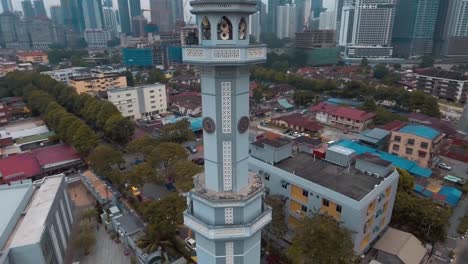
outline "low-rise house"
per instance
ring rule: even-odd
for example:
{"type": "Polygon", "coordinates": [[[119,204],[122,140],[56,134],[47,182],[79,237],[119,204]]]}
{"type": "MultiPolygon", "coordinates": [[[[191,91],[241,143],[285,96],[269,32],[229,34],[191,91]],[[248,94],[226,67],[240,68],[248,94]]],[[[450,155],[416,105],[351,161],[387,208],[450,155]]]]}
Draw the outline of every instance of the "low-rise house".
{"type": "Polygon", "coordinates": [[[172,83],[182,85],[188,85],[199,84],[200,82],[200,77],[195,75],[187,74],[181,74],[172,77],[169,82],[172,83]]]}
{"type": "Polygon", "coordinates": [[[375,260],[382,264],[392,264],[396,263],[407,264],[421,264],[426,257],[428,252],[420,240],[410,233],[409,233],[392,228],[388,228],[380,239],[376,243],[373,248],[377,250],[375,260]]]}
{"type": "Polygon", "coordinates": [[[314,114],[317,121],[322,123],[342,129],[349,130],[355,132],[361,132],[374,120],[375,114],[360,110],[349,107],[335,105],[322,102],[317,105],[310,108],[309,111],[314,114]]]}
{"type": "Polygon", "coordinates": [[[463,73],[454,71],[450,71],[432,68],[427,69],[422,69],[416,70],[417,89],[438,97],[451,101],[464,103],[466,100],[466,96],[464,96],[468,87],[468,78],[463,73]]]}
{"type": "Polygon", "coordinates": [[[3,77],[10,72],[12,72],[16,70],[17,68],[16,62],[4,61],[0,61],[0,77],[3,77]]]}
{"type": "Polygon", "coordinates": [[[286,127],[300,132],[319,133],[323,128],[323,126],[303,115],[297,113],[289,115],[279,117],[272,120],[272,122],[278,125],[286,127]]]}
{"type": "Polygon", "coordinates": [[[17,60],[23,63],[39,63],[48,64],[49,62],[48,55],[46,52],[42,51],[33,51],[29,52],[19,52],[16,54],[17,60]]]}
{"type": "Polygon", "coordinates": [[[441,148],[445,143],[445,134],[428,126],[409,124],[396,131],[392,131],[389,145],[388,152],[408,159],[416,162],[421,166],[427,168],[432,166],[439,158],[441,148]]]}
{"type": "Polygon", "coordinates": [[[323,141],[319,138],[311,138],[302,136],[297,138],[293,139],[293,150],[297,152],[301,152],[308,153],[313,155],[315,151],[322,148],[323,146],[323,141]]]}
{"type": "Polygon", "coordinates": [[[177,110],[178,113],[182,115],[197,116],[201,115],[202,108],[201,101],[201,97],[199,93],[191,92],[186,92],[188,93],[183,93],[176,95],[170,97],[170,105],[177,110]]]}
{"type": "Polygon", "coordinates": [[[358,137],[359,142],[381,150],[386,150],[390,136],[390,131],[378,128],[372,128],[374,129],[364,131],[359,134],[358,137]]]}
{"type": "Polygon", "coordinates": [[[2,220],[0,226],[0,263],[35,263],[39,264],[54,263],[63,263],[65,258],[65,254],[70,243],[70,236],[74,221],[74,207],[70,200],[67,189],[64,175],[49,176],[34,182],[26,181],[0,186],[0,200],[9,202],[1,203],[0,208],[2,215],[2,220]]]}

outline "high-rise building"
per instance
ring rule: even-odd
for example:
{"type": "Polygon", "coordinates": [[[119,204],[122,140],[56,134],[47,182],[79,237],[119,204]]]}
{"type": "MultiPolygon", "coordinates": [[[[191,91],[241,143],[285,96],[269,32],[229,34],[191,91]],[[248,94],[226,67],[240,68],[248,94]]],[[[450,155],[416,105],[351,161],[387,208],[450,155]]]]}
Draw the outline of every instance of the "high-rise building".
{"type": "Polygon", "coordinates": [[[184,13],[183,0],[171,0],[171,14],[173,23],[180,22],[184,21],[184,13]]]}
{"type": "Polygon", "coordinates": [[[35,15],[38,17],[46,18],[47,16],[47,15],[43,0],[35,0],[33,1],[34,5],[35,15]]]}
{"type": "Polygon", "coordinates": [[[114,9],[109,7],[103,7],[104,28],[104,29],[110,32],[114,35],[116,35],[119,31],[119,25],[117,19],[117,15],[114,9]]]}
{"type": "Polygon", "coordinates": [[[104,28],[103,17],[103,11],[102,4],[101,0],[83,0],[82,3],[82,13],[84,20],[84,24],[86,29],[102,29],[104,28]]]}
{"type": "Polygon", "coordinates": [[[121,27],[121,32],[127,34],[131,34],[132,32],[132,18],[135,17],[140,16],[142,15],[141,10],[141,5],[140,0],[118,0],[119,16],[119,20],[121,27]]]}
{"type": "Polygon", "coordinates": [[[340,25],[338,33],[338,42],[339,46],[343,46],[343,47],[352,42],[352,37],[354,21],[354,13],[355,11],[354,0],[343,0],[342,3],[340,21],[340,25]]]}
{"type": "Polygon", "coordinates": [[[249,29],[251,37],[254,37],[255,40],[260,40],[261,29],[260,22],[260,12],[257,11],[257,12],[249,16],[249,29]]]}
{"type": "Polygon", "coordinates": [[[50,19],[39,17],[34,19],[26,21],[28,31],[30,32],[31,48],[35,50],[47,50],[54,42],[54,35],[52,29],[52,23],[50,19]]]}
{"type": "Polygon", "coordinates": [[[2,43],[6,48],[19,49],[24,49],[26,50],[30,48],[30,42],[26,24],[20,18],[17,14],[7,12],[0,14],[0,31],[2,38],[2,43]]]}
{"type": "Polygon", "coordinates": [[[13,6],[11,0],[1,0],[1,1],[3,12],[13,12],[13,6]]]}
{"type": "Polygon", "coordinates": [[[336,12],[334,11],[325,11],[320,14],[319,21],[319,30],[335,30],[336,28],[336,12]]]}
{"type": "Polygon", "coordinates": [[[110,39],[111,41],[111,35],[109,31],[107,31],[100,29],[86,29],[84,32],[84,37],[89,49],[94,50],[100,50],[104,49],[108,47],[107,44],[110,39]]]}
{"type": "Polygon", "coordinates": [[[113,8],[113,1],[111,0],[103,0],[103,7],[112,8],[113,8]]]}
{"type": "Polygon", "coordinates": [[[51,19],[54,24],[57,24],[62,25],[64,22],[62,10],[62,7],[58,5],[56,5],[50,7],[50,11],[51,19]]]}
{"type": "Polygon", "coordinates": [[[431,54],[433,49],[434,33],[440,4],[440,0],[423,0],[409,1],[399,0],[396,8],[395,21],[399,21],[394,25],[392,41],[394,48],[394,55],[400,57],[405,57],[428,54],[431,54]]]}
{"type": "Polygon", "coordinates": [[[296,17],[297,21],[296,22],[296,32],[302,32],[308,29],[312,14],[312,0],[297,0],[295,1],[296,9],[296,17]]]}
{"type": "Polygon", "coordinates": [[[200,0],[192,2],[192,10],[200,24],[199,31],[200,43],[197,47],[185,46],[182,53],[184,62],[199,65],[201,74],[201,80],[205,157],[205,171],[195,176],[195,187],[187,196],[188,207],[184,214],[184,224],[193,230],[195,234],[197,259],[198,263],[218,263],[259,264],[261,249],[261,229],[271,221],[271,209],[263,203],[264,187],[259,175],[248,171],[249,145],[249,99],[248,93],[249,75],[248,64],[265,62],[266,56],[266,47],[262,45],[249,46],[248,15],[256,12],[256,3],[251,1],[237,1],[235,11],[230,12],[223,7],[233,2],[226,0],[200,0]]]}
{"type": "MultiPolygon", "coordinates": [[[[345,52],[347,56],[360,58],[363,57],[391,57],[393,50],[391,46],[391,42],[395,12],[396,0],[355,0],[354,7],[354,18],[351,43],[347,45],[345,52]]],[[[342,35],[344,37],[343,31],[347,32],[347,28],[345,27],[340,34],[340,43],[342,35]]],[[[341,25],[343,26],[343,12],[341,25]]],[[[351,21],[347,21],[348,25],[351,21]]]]}
{"type": "Polygon", "coordinates": [[[265,3],[260,0],[259,0],[258,4],[258,8],[260,16],[260,26],[261,34],[268,32],[268,22],[267,7],[265,3]]]}
{"type": "Polygon", "coordinates": [[[24,17],[28,18],[32,18],[36,16],[33,4],[31,1],[32,0],[23,0],[21,3],[23,11],[23,13],[24,17]]]}
{"type": "Polygon", "coordinates": [[[60,0],[62,9],[62,13],[64,21],[64,25],[72,29],[76,32],[79,33],[83,31],[85,27],[84,23],[84,19],[82,13],[82,1],[78,2],[75,0],[60,0]]]}
{"type": "Polygon", "coordinates": [[[129,5],[131,18],[139,16],[143,15],[142,14],[141,8],[141,4],[140,0],[129,0],[129,5]]]}
{"type": "Polygon", "coordinates": [[[151,22],[157,26],[158,26],[160,32],[172,32],[175,28],[175,24],[172,20],[172,7],[171,0],[150,0],[151,22]]]}
{"type": "Polygon", "coordinates": [[[276,11],[276,34],[277,38],[281,39],[288,38],[294,38],[294,36],[296,29],[296,7],[293,5],[286,5],[282,6],[277,6],[276,11]]]}
{"type": "Polygon", "coordinates": [[[448,20],[447,36],[446,38],[447,40],[444,46],[443,54],[447,56],[468,56],[468,49],[466,48],[468,45],[468,0],[453,0],[449,5],[448,13],[447,16],[448,20]]]}
{"type": "Polygon", "coordinates": [[[137,16],[132,18],[132,35],[135,37],[142,37],[146,36],[145,27],[146,27],[148,23],[147,19],[143,16],[137,16]]]}

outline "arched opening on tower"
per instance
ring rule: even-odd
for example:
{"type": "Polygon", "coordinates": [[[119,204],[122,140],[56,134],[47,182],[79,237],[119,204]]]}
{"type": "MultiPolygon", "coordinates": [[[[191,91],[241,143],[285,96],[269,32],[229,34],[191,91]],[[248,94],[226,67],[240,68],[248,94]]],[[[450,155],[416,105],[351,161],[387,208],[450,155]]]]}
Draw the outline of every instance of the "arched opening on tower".
{"type": "Polygon", "coordinates": [[[211,40],[211,24],[208,18],[205,16],[202,21],[201,24],[201,31],[202,39],[205,40],[211,40]]]}
{"type": "Polygon", "coordinates": [[[217,26],[218,40],[231,40],[233,39],[233,35],[232,24],[230,20],[225,16],[223,16],[217,26]]]}
{"type": "Polygon", "coordinates": [[[241,40],[245,40],[247,38],[248,30],[248,26],[245,18],[243,17],[242,17],[239,23],[239,39],[241,40]]]}

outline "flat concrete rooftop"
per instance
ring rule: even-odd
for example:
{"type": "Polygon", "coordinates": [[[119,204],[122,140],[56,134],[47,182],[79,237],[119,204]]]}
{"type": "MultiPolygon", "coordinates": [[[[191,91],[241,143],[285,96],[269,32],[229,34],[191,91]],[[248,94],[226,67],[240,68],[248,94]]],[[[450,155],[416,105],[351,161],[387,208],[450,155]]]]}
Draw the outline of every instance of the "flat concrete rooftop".
{"type": "Polygon", "coordinates": [[[351,166],[350,169],[341,167],[322,160],[316,159],[314,162],[314,158],[310,155],[305,153],[298,153],[296,156],[289,158],[278,163],[275,166],[281,169],[296,175],[317,184],[346,196],[352,199],[359,201],[366,196],[369,192],[373,190],[375,186],[381,183],[383,179],[382,179],[362,173],[351,166]]]}

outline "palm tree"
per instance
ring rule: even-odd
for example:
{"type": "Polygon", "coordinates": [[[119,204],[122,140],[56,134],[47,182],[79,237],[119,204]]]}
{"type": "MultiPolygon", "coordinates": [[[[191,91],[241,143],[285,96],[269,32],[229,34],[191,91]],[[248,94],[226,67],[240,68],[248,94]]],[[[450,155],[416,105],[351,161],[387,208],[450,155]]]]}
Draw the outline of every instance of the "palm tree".
{"type": "Polygon", "coordinates": [[[81,212],[81,219],[83,219],[87,218],[90,223],[91,223],[92,219],[97,217],[97,212],[95,208],[90,207],[85,209],[81,212]]]}

